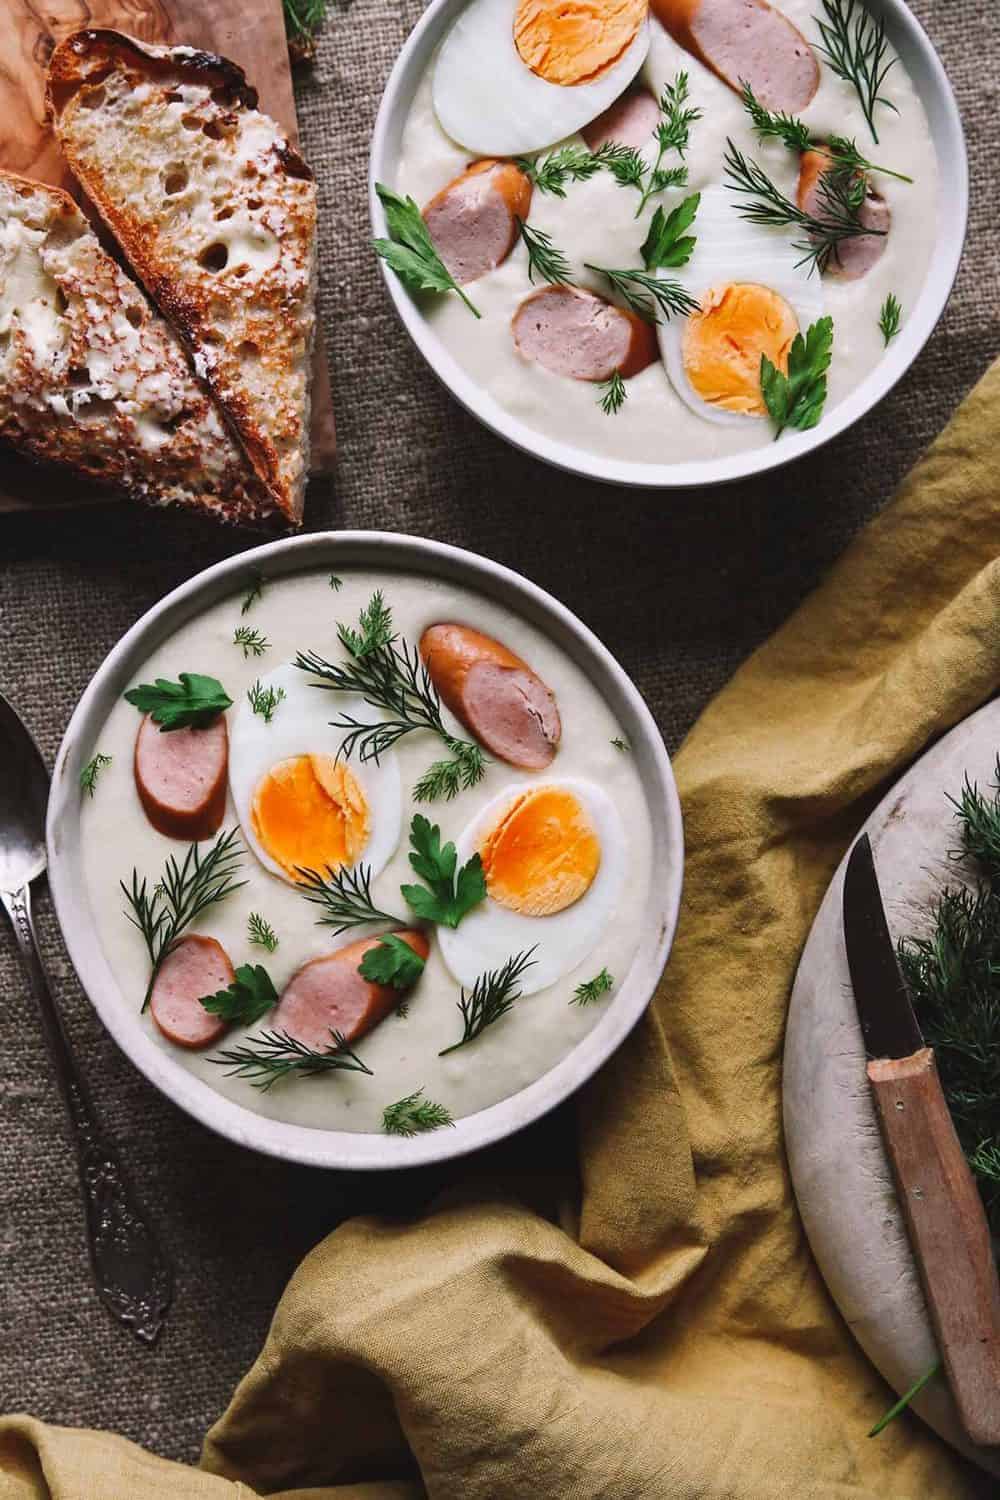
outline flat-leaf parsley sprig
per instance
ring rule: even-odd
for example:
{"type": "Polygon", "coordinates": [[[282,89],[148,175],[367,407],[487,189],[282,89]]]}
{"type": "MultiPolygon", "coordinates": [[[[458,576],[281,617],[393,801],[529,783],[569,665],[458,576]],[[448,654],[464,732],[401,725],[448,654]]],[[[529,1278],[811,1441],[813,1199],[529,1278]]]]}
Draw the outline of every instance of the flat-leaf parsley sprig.
{"type": "Polygon", "coordinates": [[[376,191],[385,211],[390,238],[376,238],[373,242],[376,252],[411,291],[456,292],[477,319],[482,315],[450,273],[436,250],[419,208],[411,197],[402,198],[380,183],[376,183],[376,191]]]}
{"type": "Polygon", "coordinates": [[[694,223],[700,204],[700,192],[687,197],[667,215],[661,207],[657,207],[652,219],[647,237],[641,248],[644,265],[648,271],[679,268],[687,264],[696,246],[696,237],[684,233],[694,223]]]}
{"type": "Polygon", "coordinates": [[[857,0],[822,0],[823,17],[815,18],[823,41],[819,51],[836,76],[853,85],[875,144],[879,140],[874,119],[876,107],[880,104],[898,114],[896,106],[881,93],[886,78],[896,59],[890,56],[882,16],[875,17],[857,0]]]}
{"type": "Polygon", "coordinates": [[[407,1137],[438,1128],[455,1125],[450,1111],[444,1106],[424,1096],[424,1089],[420,1088],[410,1095],[386,1107],[383,1112],[382,1125],[386,1134],[407,1137]]]}
{"type": "Polygon", "coordinates": [[[400,990],[410,989],[418,982],[424,971],[426,960],[398,934],[390,933],[381,937],[375,947],[369,949],[364,955],[358,969],[362,977],[372,983],[400,990]]]}
{"type": "Polygon", "coordinates": [[[534,964],[534,948],[510,957],[500,968],[489,971],[478,978],[469,994],[463,988],[457,1005],[463,1020],[463,1034],[459,1041],[442,1050],[438,1055],[445,1056],[475,1040],[485,1030],[506,1015],[521,996],[520,981],[525,971],[534,964]]]}
{"type": "Polygon", "coordinates": [[[360,618],[359,629],[338,625],[338,636],[350,659],[345,663],[331,663],[315,652],[299,653],[294,664],[317,679],[315,687],[354,694],[387,716],[368,724],[345,714],[331,723],[345,733],[338,753],[348,759],[356,752],[362,762],[376,761],[406,735],[424,730],[441,739],[451,758],[433,763],[419,780],[413,792],[417,801],[428,801],[443,796],[450,801],[459,791],[476,785],[485,774],[487,758],[479,745],[453,736],[445,729],[439,696],[418,651],[396,635],[392,628],[391,612],[380,591],[375,593],[360,618]]]}
{"type": "Polygon", "coordinates": [[[550,234],[532,228],[517,216],[518,232],[527,252],[529,281],[534,284],[536,275],[542,280],[554,285],[564,285],[570,282],[572,275],[572,268],[561,251],[553,244],[550,234]]]}
{"type": "Polygon", "coordinates": [[[224,989],[201,998],[201,1003],[206,1011],[219,1016],[227,1022],[243,1027],[253,1026],[271,1009],[277,1005],[279,997],[272,980],[263,966],[246,964],[236,968],[233,981],[224,989]]]}
{"type": "Polygon", "coordinates": [[[220,682],[212,677],[183,671],[176,682],[157,677],[154,684],[141,684],[125,693],[124,699],[143,713],[148,713],[163,732],[187,727],[204,728],[233,704],[220,682]]]}
{"type": "Polygon", "coordinates": [[[196,843],[191,844],[182,862],[172,855],[166,861],[161,878],[150,891],[146,877],[141,878],[133,867],[130,885],[119,882],[128,904],[126,916],[141,933],[150,959],[151,971],[142,1006],[146,1010],[159,968],[170,949],[187,928],[205,911],[245,884],[234,878],[240,867],[243,851],[237,828],[220,834],[207,852],[202,853],[196,843]]]}
{"type": "Polygon", "coordinates": [[[789,426],[804,430],[815,427],[820,419],[827,392],[826,376],[831,360],[833,336],[833,320],[827,315],[810,326],[804,339],[797,333],[790,350],[787,377],[765,355],[761,356],[761,388],[768,411],[776,426],[775,439],[789,426]]]}
{"type": "Polygon", "coordinates": [[[266,1093],[278,1082],[289,1077],[317,1075],[323,1073],[341,1071],[359,1072],[373,1077],[372,1070],[350,1049],[342,1032],[331,1031],[332,1049],[321,1051],[309,1047],[286,1032],[264,1030],[257,1036],[249,1038],[246,1044],[222,1051],[208,1060],[226,1068],[229,1075],[247,1079],[252,1086],[266,1093]]]}
{"type": "Polygon", "coordinates": [[[458,869],[456,846],[449,841],[442,846],[440,828],[419,813],[412,818],[410,833],[411,852],[409,856],[410,865],[423,883],[419,885],[405,885],[400,888],[403,898],[419,918],[452,928],[457,928],[463,917],[486,898],[487,888],[480,855],[476,853],[458,869]]]}
{"type": "Polygon", "coordinates": [[[317,919],[317,924],[332,927],[334,937],[353,927],[385,922],[397,927],[405,927],[406,920],[376,907],[371,896],[371,867],[362,863],[351,868],[344,866],[336,870],[328,866],[325,873],[304,867],[296,867],[297,889],[307,901],[319,907],[325,913],[317,919]]]}

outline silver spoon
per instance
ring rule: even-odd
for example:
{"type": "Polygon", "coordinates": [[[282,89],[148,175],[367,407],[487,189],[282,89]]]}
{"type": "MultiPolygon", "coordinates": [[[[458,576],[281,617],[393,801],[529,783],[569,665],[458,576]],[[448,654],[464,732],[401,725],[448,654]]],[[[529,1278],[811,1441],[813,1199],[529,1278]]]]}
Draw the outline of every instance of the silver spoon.
{"type": "Polygon", "coordinates": [[[0,901],[10,917],[24,966],[38,1007],[50,1056],[69,1117],[77,1153],[86,1215],[90,1260],[97,1290],[111,1313],[143,1342],[151,1345],[159,1334],[172,1294],[172,1275],[155,1237],[134,1197],[116,1152],[102,1132],[87,1091],[76,1069],[38,951],[31,913],[31,885],[47,868],[44,832],[49,780],[45,764],[28,730],[5,698],[0,694],[0,901]]]}

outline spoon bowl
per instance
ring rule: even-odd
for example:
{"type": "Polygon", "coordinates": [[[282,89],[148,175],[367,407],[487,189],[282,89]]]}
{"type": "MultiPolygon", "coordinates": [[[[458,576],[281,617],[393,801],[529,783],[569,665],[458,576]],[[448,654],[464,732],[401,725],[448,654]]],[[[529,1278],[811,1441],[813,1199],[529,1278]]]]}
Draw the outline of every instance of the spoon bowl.
{"type": "Polygon", "coordinates": [[[45,823],[49,786],[48,772],[37,745],[21,719],[6,699],[0,694],[0,766],[4,767],[0,781],[0,889],[13,892],[28,884],[44,872],[46,866],[45,823]]]}

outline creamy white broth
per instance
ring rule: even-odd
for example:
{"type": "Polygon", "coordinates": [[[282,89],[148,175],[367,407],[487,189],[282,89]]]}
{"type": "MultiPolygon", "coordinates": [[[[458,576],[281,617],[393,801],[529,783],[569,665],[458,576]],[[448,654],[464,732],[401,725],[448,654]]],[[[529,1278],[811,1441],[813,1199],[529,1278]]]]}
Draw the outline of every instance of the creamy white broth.
{"type": "MultiPolygon", "coordinates": [[[[616,416],[601,413],[594,384],[556,376],[517,354],[509,326],[520,301],[531,292],[525,248],[519,242],[505,264],[465,288],[483,316],[478,323],[454,294],[421,298],[420,303],[433,330],[457,362],[505,409],[534,430],[602,456],[647,463],[696,460],[744,451],[771,443],[774,430],[762,420],[726,427],[700,417],[680,401],[659,361],[628,381],[628,399],[616,416]]],[[[801,116],[818,139],[833,134],[855,137],[863,155],[915,180],[911,186],[881,174],[872,180],[891,208],[892,224],[885,252],[873,270],[855,283],[823,278],[825,310],[834,319],[834,345],[826,412],[849,395],[876,366],[886,351],[878,324],[880,307],[890,291],[901,301],[904,319],[916,301],[927,272],[937,229],[937,162],[923,107],[900,61],[891,69],[882,91],[899,113],[880,105],[875,116],[880,142],[874,145],[855,92],[821,61],[821,87],[801,116]]],[[[779,187],[794,199],[799,157],[777,142],[758,142],[738,96],[682,48],[651,18],[651,47],[640,77],[656,96],[683,69],[689,73],[691,103],[703,112],[691,129],[688,188],[654,197],[639,220],[633,218],[639,194],[618,186],[607,171],[568,187],[565,200],[534,191],[530,212],[531,226],[548,233],[572,264],[576,283],[606,296],[607,284],[584,269],[584,262],[611,267],[641,267],[639,250],[658,202],[670,209],[687,194],[724,181],[722,160],[728,138],[759,163],[779,187]]],[[[435,119],[431,97],[432,63],[419,87],[405,125],[395,187],[423,205],[474,158],[447,137],[435,119]]],[[[815,0],[786,0],[779,8],[815,43],[815,0]]],[[[672,152],[663,165],[676,165],[680,159],[672,152]]]]}
{"type": "MultiPolygon", "coordinates": [[[[392,1014],[354,1047],[374,1076],[340,1072],[280,1082],[267,1095],[208,1061],[220,1048],[192,1054],[165,1041],[147,1014],[142,1023],[159,1046],[222,1094],[262,1114],[298,1125],[352,1131],[379,1131],[384,1107],[420,1088],[461,1118],[515,1093],[550,1069],[595,1025],[615,996],[584,1007],[570,1003],[575,986],[606,967],[620,984],[637,952],[649,883],[651,849],[649,813],[633,759],[610,744],[621,731],[604,700],[579,668],[543,634],[498,604],[451,584],[405,574],[344,571],[342,591],[331,590],[327,573],[298,575],[266,583],[262,599],[242,618],[239,595],[213,608],[180,630],[145,662],[136,681],[194,671],[216,676],[238,706],[254,679],[309,648],[330,658],[339,655],[334,622],[353,622],[375,588],[383,589],[398,630],[413,643],[432,622],[454,619],[493,635],[525,659],[554,691],[562,718],[562,744],[548,772],[526,774],[493,760],[481,785],[448,803],[413,804],[411,787],[442,748],[433,736],[415,732],[396,751],[405,792],[400,841],[392,860],[373,883],[373,899],[384,909],[406,914],[399,885],[414,878],[407,861],[409,819],[418,809],[440,824],[444,838],[456,840],[481,807],[508,785],[531,785],[571,777],[594,782],[613,800],[627,834],[625,883],[592,951],[578,966],[546,989],[525,997],[474,1042],[444,1059],[437,1054],[462,1036],[458,986],[444,964],[432,935],[430,960],[403,1017],[392,1014]],[[239,623],[259,628],[272,644],[264,658],[245,660],[232,635],[239,623]]],[[[140,713],[120,700],[99,735],[94,749],[114,758],[81,808],[85,880],[96,930],[127,1008],[138,1012],[150,970],[143,941],[126,916],[119,882],[135,868],[154,885],[169,854],[184,856],[186,844],[161,836],[146,820],[135,789],[131,762],[140,713]]],[[[234,965],[263,962],[279,991],[302,964],[380,929],[357,928],[337,938],[315,922],[320,913],[291,885],[269,873],[247,852],[241,874],[248,884],[209,911],[190,930],[218,938],[234,965]],[[246,922],[253,910],[273,924],[281,943],[273,956],[248,942],[246,922]]],[[[342,735],[329,727],[324,742],[301,750],[335,754],[342,735]]],[[[233,1028],[219,1047],[238,1045],[249,1033],[233,1028]]],[[[330,720],[337,716],[338,694],[323,693],[330,720]]],[[[230,795],[224,829],[238,824],[230,795]]],[[[457,734],[467,733],[446,713],[457,734]]]]}

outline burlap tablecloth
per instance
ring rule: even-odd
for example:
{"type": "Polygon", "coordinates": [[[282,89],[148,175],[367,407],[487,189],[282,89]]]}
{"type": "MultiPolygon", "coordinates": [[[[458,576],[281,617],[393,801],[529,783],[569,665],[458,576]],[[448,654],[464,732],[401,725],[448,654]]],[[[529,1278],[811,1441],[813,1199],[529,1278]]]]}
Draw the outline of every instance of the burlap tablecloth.
{"type": "MultiPolygon", "coordinates": [[[[395,12],[374,0],[355,0],[332,11],[315,68],[299,85],[304,146],[319,175],[323,213],[323,315],[332,364],[341,453],[336,481],[310,496],[309,526],[370,526],[429,535],[484,552],[525,572],[562,599],[602,636],[644,690],[671,747],[740,661],[778,625],[885,499],[998,349],[1000,234],[994,200],[1000,145],[1000,10],[993,0],[919,0],[914,6],[943,57],[965,117],[973,173],[969,247],[947,316],[911,374],[865,422],[813,457],[761,482],[708,493],[627,493],[561,476],[508,449],[458,409],[417,358],[390,311],[367,240],[364,183],[370,126],[390,63],[421,8],[411,0],[395,12]]],[[[40,925],[56,988],[81,1063],[96,1086],[104,1116],[127,1150],[177,1269],[177,1301],[158,1349],[139,1349],[107,1318],[90,1291],[74,1165],[38,1029],[6,938],[0,938],[0,1368],[0,1411],[25,1410],[60,1423],[110,1427],[165,1455],[193,1461],[205,1431],[260,1348],[276,1300],[296,1263],[347,1211],[415,1205],[448,1179],[449,1169],[361,1181],[278,1165],[220,1141],[181,1115],[139,1077],[104,1034],[69,969],[45,899],[40,925]]],[[[0,520],[0,687],[23,710],[50,760],[77,696],[117,637],[163,592],[232,549],[233,539],[187,522],[122,506],[48,518],[12,516],[0,520]]],[[[565,1123],[558,1116],[506,1149],[521,1160],[549,1153],[565,1123]]]]}

